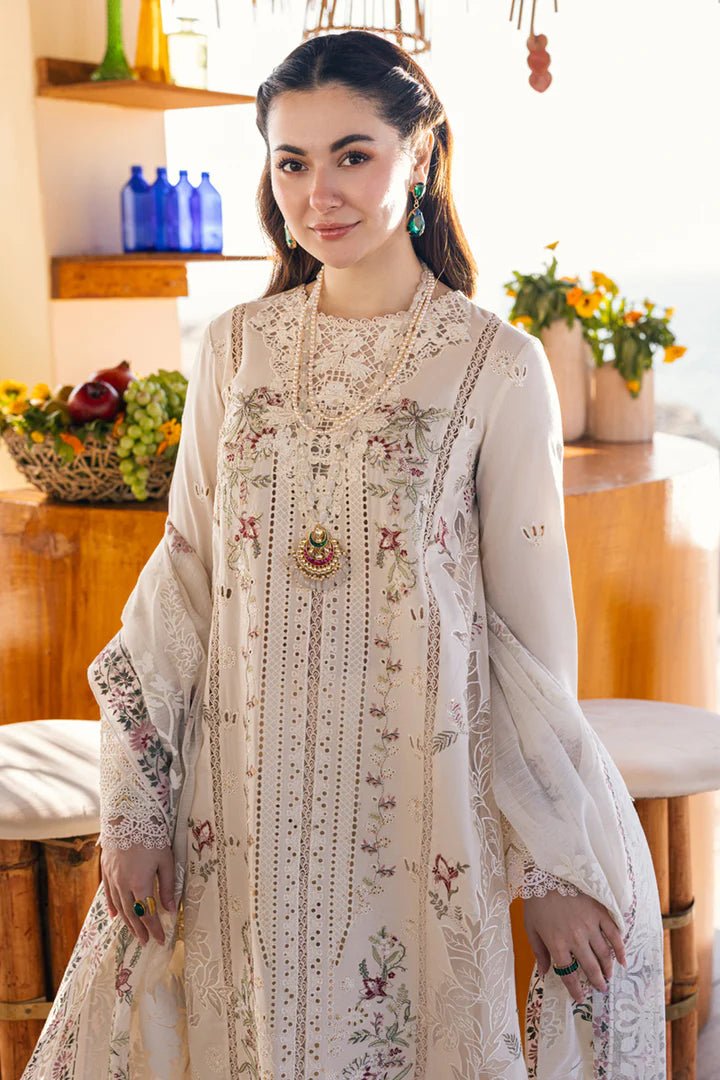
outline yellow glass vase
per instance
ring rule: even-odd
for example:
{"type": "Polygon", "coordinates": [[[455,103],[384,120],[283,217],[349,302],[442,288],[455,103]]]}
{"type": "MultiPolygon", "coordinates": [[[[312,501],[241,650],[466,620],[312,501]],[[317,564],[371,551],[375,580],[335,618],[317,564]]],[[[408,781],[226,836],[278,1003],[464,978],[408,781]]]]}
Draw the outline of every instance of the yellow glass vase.
{"type": "Polygon", "coordinates": [[[172,82],[168,56],[167,35],[163,32],[161,5],[161,0],[141,0],[138,28],[134,72],[138,78],[145,81],[168,83],[172,82]]]}

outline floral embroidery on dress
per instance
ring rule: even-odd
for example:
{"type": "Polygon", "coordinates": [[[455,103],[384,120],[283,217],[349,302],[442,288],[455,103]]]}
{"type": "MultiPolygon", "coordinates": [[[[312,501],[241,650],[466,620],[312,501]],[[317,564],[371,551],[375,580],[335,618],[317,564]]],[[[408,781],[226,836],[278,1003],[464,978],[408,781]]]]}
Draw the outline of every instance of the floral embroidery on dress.
{"type": "Polygon", "coordinates": [[[408,1051],[414,1037],[414,1016],[406,982],[393,983],[399,973],[406,970],[402,962],[406,953],[406,948],[396,935],[389,934],[385,925],[377,933],[370,936],[373,966],[372,970],[365,958],[359,964],[361,987],[356,1009],[366,1017],[365,1022],[355,1026],[349,1041],[354,1045],[369,1044],[372,1048],[348,1064],[340,1074],[341,1080],[402,1080],[409,1075],[414,1063],[408,1051]]]}
{"type": "Polygon", "coordinates": [[[519,353],[501,349],[491,351],[488,360],[488,367],[494,372],[505,376],[518,386],[523,385],[528,373],[527,365],[518,361],[519,353]]]}
{"type": "Polygon", "coordinates": [[[529,542],[536,546],[540,545],[544,536],[545,530],[544,524],[532,524],[522,527],[522,533],[529,542]]]}

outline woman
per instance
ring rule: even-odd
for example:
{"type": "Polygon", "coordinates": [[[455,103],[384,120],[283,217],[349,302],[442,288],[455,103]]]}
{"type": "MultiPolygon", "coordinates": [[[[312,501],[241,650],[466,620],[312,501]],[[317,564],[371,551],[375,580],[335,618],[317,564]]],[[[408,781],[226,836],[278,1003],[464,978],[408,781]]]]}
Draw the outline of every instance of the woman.
{"type": "Polygon", "coordinates": [[[25,1077],[252,1078],[267,1080],[494,1080],[588,1078],[662,1080],[665,1066],[661,915],[650,856],[626,786],[580,710],[577,698],[577,638],[563,514],[561,420],[548,361],[539,341],[470,301],[477,272],[450,195],[451,134],[442,106],[422,70],[399,47],[369,32],[351,32],[310,40],[292,52],[257,90],[257,123],[269,151],[259,190],[260,218],[278,253],[268,292],[215,318],[208,326],[190,383],[164,538],[148,561],[122,614],[123,627],[88,668],[102,713],[102,883],[25,1077]],[[537,960],[526,1005],[524,1053],[515,997],[509,901],[524,895],[525,925],[537,960]]]}

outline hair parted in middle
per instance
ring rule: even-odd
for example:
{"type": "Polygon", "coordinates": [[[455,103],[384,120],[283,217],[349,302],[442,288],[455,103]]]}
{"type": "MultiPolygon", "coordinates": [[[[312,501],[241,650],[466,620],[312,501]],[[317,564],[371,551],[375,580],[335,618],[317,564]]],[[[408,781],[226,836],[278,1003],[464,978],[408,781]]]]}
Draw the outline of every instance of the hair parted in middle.
{"type": "MultiPolygon", "coordinates": [[[[264,295],[268,297],[313,280],[323,263],[300,246],[292,250],[287,247],[283,217],[272,191],[270,149],[268,139],[268,116],[273,99],[283,93],[314,90],[327,85],[340,85],[368,99],[383,122],[396,129],[402,142],[408,147],[425,131],[432,130],[435,138],[422,206],[426,224],[423,234],[412,239],[418,258],[427,263],[437,277],[451,288],[461,290],[470,298],[474,294],[478,271],[466,237],[460,224],[451,191],[453,139],[444,108],[428,78],[410,54],[391,41],[370,31],[356,30],[314,37],[295,48],[258,87],[256,98],[256,124],[266,144],[267,154],[257,193],[257,205],[261,226],[275,248],[273,274],[264,295]]],[[[412,199],[410,188],[408,194],[410,210],[412,199]]]]}

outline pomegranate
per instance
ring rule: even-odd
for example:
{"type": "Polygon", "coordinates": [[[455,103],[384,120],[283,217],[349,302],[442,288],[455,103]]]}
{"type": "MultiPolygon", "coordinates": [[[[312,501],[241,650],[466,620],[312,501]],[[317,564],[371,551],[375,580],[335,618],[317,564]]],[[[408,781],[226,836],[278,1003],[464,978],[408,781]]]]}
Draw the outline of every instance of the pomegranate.
{"type": "Polygon", "coordinates": [[[124,360],[115,367],[104,369],[91,374],[90,381],[101,381],[106,383],[113,387],[122,398],[123,394],[129,383],[135,380],[135,376],[130,371],[128,360],[124,360]]]}
{"type": "Polygon", "coordinates": [[[113,386],[104,381],[97,380],[85,382],[76,386],[69,395],[67,402],[71,421],[76,424],[81,424],[96,419],[110,420],[118,413],[121,403],[121,396],[113,386]]]}

